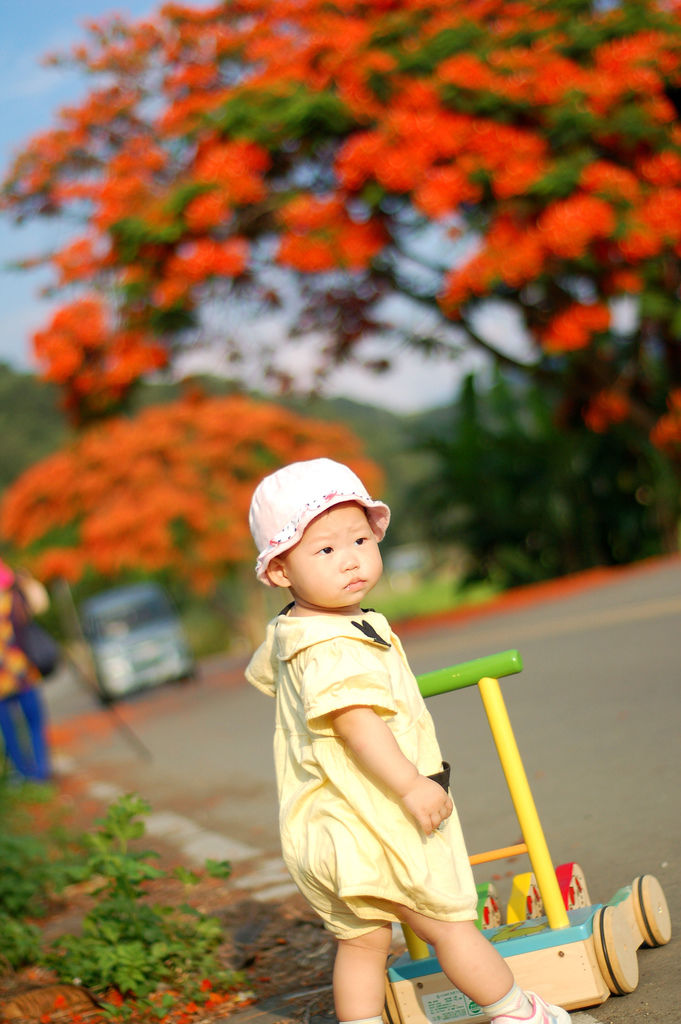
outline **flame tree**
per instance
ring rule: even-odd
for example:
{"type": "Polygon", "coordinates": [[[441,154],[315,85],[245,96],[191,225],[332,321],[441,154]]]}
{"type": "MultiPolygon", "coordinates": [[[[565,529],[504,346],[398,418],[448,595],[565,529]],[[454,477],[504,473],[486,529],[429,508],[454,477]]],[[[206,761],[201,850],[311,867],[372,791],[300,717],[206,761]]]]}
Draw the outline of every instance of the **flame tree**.
{"type": "Polygon", "coordinates": [[[289,461],[327,456],[347,462],[377,492],[382,487],[379,467],[364,457],[359,442],[345,426],[305,418],[271,403],[255,401],[244,396],[206,397],[194,393],[175,403],[148,408],[133,418],[114,417],[86,429],[60,451],[35,464],[8,489],[0,506],[0,532],[12,542],[41,578],[77,582],[88,576],[114,580],[128,573],[163,574],[199,593],[211,591],[217,583],[256,559],[248,527],[248,510],[253,489],[262,476],[289,461]]]}
{"type": "MultiPolygon", "coordinates": [[[[477,345],[505,365],[517,364],[560,393],[566,422],[584,421],[595,432],[622,425],[678,462],[681,449],[681,131],[677,115],[681,84],[681,15],[675,0],[625,0],[610,4],[571,0],[229,0],[200,9],[166,3],[153,18],[133,24],[117,18],[90,26],[87,41],[69,56],[95,82],[81,104],[59,111],[53,128],[27,143],[3,182],[3,207],[19,219],[60,214],[81,218],[82,230],[63,248],[46,256],[65,301],[32,340],[45,375],[60,384],[73,417],[81,422],[115,411],[137,379],[172,360],[206,330],[206,311],[285,309],[291,333],[317,339],[320,373],[335,361],[366,358],[366,339],[402,339],[424,351],[477,345]],[[520,360],[495,345],[480,316],[494,298],[532,353],[520,360]]],[[[235,358],[250,355],[252,335],[230,339],[235,358]]]]}

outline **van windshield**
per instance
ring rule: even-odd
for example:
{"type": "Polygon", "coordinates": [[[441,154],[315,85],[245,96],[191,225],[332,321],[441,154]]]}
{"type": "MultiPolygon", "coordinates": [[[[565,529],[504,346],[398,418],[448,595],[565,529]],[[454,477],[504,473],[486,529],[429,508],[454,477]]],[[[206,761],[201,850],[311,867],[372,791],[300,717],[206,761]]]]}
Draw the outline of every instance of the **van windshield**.
{"type": "Polygon", "coordinates": [[[151,593],[143,595],[138,595],[125,601],[120,601],[90,613],[88,617],[87,630],[90,635],[104,637],[118,637],[123,636],[139,628],[155,622],[167,620],[172,617],[172,611],[166,598],[160,593],[151,593]]]}

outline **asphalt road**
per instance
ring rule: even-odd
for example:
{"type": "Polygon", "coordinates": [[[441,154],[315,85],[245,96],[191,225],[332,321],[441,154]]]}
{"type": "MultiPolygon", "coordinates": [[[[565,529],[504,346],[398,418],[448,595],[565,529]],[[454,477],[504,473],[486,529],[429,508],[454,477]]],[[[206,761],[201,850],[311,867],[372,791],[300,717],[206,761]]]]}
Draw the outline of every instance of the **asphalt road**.
{"type": "MultiPolygon", "coordinates": [[[[681,964],[678,933],[681,917],[681,559],[670,559],[608,574],[578,577],[556,588],[518,594],[504,602],[445,623],[405,627],[400,635],[417,674],[511,648],[521,652],[524,671],[501,682],[505,699],[554,864],[577,860],[583,869],[592,903],[607,902],[616,891],[642,873],[657,876],[663,888],[676,930],[668,946],[639,950],[640,983],[634,992],[589,1010],[590,1019],[609,1024],[639,1021],[673,1024],[681,1022],[681,964]]],[[[288,891],[279,861],[271,751],[272,703],[242,682],[243,661],[217,658],[204,663],[198,682],[149,691],[107,712],[66,673],[46,687],[58,764],[83,776],[103,798],[121,791],[138,791],[152,803],[156,834],[171,834],[198,855],[227,855],[238,867],[234,884],[258,886],[263,900],[288,891]]],[[[429,699],[442,746],[453,767],[453,792],[471,852],[513,844],[521,838],[476,687],[429,699]]],[[[475,869],[478,880],[494,880],[504,903],[513,875],[530,869],[525,857],[475,869]]]]}

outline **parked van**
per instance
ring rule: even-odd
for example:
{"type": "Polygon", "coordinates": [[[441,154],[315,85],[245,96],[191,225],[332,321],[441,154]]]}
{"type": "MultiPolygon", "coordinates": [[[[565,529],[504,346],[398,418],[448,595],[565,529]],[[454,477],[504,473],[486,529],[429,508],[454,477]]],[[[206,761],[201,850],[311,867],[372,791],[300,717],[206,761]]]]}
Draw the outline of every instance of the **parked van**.
{"type": "Polygon", "coordinates": [[[107,700],[117,699],[129,693],[173,680],[191,677],[195,671],[195,664],[180,620],[165,591],[158,584],[150,582],[114,588],[100,593],[82,602],[80,609],[83,634],[92,654],[99,687],[103,698],[107,700]]]}

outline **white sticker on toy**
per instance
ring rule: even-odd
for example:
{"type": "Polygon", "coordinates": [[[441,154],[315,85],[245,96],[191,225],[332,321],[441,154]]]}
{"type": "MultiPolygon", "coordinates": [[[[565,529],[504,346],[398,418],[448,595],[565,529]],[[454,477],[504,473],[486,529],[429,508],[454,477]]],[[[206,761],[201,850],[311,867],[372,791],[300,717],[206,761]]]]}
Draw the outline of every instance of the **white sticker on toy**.
{"type": "Polygon", "coordinates": [[[430,1024],[453,1024],[462,1019],[482,1015],[482,1010],[479,1005],[471,1000],[464,993],[454,988],[443,992],[426,994],[421,996],[424,1011],[430,1024]]]}

